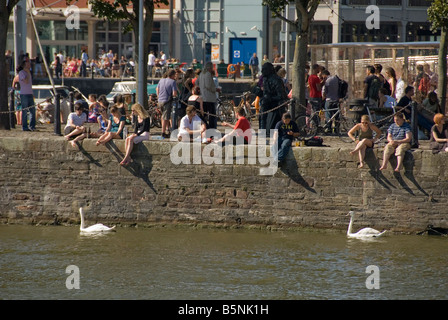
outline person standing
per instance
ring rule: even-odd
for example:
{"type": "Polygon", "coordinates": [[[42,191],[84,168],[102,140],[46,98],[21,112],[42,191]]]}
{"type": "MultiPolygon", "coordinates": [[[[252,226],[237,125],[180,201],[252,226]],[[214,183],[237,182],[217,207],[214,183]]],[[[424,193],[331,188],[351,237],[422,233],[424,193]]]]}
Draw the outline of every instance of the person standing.
{"type": "Polygon", "coordinates": [[[156,58],[153,51],[152,50],[148,56],[148,75],[151,79],[153,75],[153,68],[154,70],[155,62],[156,58]]]}
{"type": "Polygon", "coordinates": [[[333,115],[333,114],[337,112],[336,110],[332,111],[327,111],[330,109],[334,109],[338,108],[339,96],[339,79],[335,76],[331,76],[329,70],[324,70],[321,72],[324,81],[324,85],[322,91],[322,100],[325,101],[324,107],[326,111],[325,113],[327,122],[333,115]]]}
{"type": "Polygon", "coordinates": [[[216,93],[216,88],[212,73],[213,65],[210,61],[205,64],[204,70],[200,74],[197,83],[199,87],[203,101],[204,112],[209,113],[208,118],[208,128],[217,129],[216,107],[216,100],[217,102],[216,93]]]}
{"type": "Polygon", "coordinates": [[[36,121],[36,111],[32,87],[32,79],[30,70],[31,66],[29,59],[22,62],[19,69],[18,76],[20,87],[20,96],[22,108],[22,131],[35,131],[36,121]],[[30,114],[30,121],[28,127],[28,110],[30,114]]]}
{"type": "Polygon", "coordinates": [[[256,53],[253,53],[253,55],[250,59],[249,62],[249,66],[250,68],[253,81],[257,80],[256,79],[257,74],[259,71],[259,60],[256,53]]]}
{"type": "Polygon", "coordinates": [[[324,84],[322,80],[318,77],[319,72],[320,74],[321,68],[318,64],[314,64],[311,69],[311,74],[308,78],[309,94],[309,101],[311,105],[314,112],[316,112],[322,109],[322,88],[324,84]]]}
{"type": "Polygon", "coordinates": [[[168,71],[167,76],[160,80],[157,86],[156,91],[158,98],[158,106],[162,112],[162,138],[169,138],[170,134],[165,132],[170,126],[170,122],[171,114],[173,103],[173,99],[177,97],[177,87],[175,79],[176,75],[176,70],[172,69],[168,71]]]}
{"type": "Polygon", "coordinates": [[[87,68],[88,56],[85,50],[83,48],[81,56],[81,67],[80,74],[81,72],[81,77],[86,77],[87,72],[87,68]]]}

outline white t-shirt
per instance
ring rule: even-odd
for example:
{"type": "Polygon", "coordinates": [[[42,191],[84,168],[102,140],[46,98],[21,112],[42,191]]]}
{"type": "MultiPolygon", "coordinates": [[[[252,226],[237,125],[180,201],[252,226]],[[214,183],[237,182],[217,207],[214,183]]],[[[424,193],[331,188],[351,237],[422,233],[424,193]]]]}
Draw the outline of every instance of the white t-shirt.
{"type": "Polygon", "coordinates": [[[188,134],[187,128],[190,130],[200,130],[202,122],[201,118],[197,115],[193,117],[191,123],[188,117],[188,114],[181,119],[178,136],[188,134]]]}
{"type": "Polygon", "coordinates": [[[80,117],[75,113],[77,112],[73,112],[69,114],[67,121],[66,128],[71,126],[70,123],[72,123],[76,126],[82,126],[87,120],[87,118],[86,113],[83,112],[80,117]],[[72,120],[71,122],[69,121],[72,120]]]}
{"type": "Polygon", "coordinates": [[[155,64],[155,59],[156,59],[154,54],[149,54],[148,57],[148,65],[150,66],[154,66],[155,64]]]}

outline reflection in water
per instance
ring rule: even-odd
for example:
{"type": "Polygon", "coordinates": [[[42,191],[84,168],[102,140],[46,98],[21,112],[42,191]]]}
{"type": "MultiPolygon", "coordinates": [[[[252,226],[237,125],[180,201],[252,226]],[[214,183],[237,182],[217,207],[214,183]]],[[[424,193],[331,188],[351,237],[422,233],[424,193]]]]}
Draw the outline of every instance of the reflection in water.
{"type": "Polygon", "coordinates": [[[279,232],[236,230],[200,230],[119,228],[115,234],[80,235],[77,227],[42,227],[1,225],[0,233],[0,297],[8,299],[235,299],[447,299],[446,287],[448,283],[446,258],[448,251],[447,238],[420,236],[388,235],[371,241],[349,240],[343,232],[279,232]],[[70,264],[79,267],[80,290],[67,290],[66,285],[66,269],[70,264]],[[366,268],[371,265],[378,266],[380,279],[380,290],[370,290],[366,288],[366,268]]]}

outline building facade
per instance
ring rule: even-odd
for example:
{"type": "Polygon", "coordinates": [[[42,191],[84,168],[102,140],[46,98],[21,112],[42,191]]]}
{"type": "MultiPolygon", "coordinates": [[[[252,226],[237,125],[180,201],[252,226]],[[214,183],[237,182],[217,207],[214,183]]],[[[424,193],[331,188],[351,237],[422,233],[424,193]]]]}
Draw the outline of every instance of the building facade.
{"type": "MultiPolygon", "coordinates": [[[[191,63],[192,59],[219,61],[223,60],[227,63],[247,62],[254,52],[261,58],[265,53],[272,62],[275,55],[294,51],[295,34],[292,30],[286,38],[288,29],[284,22],[273,18],[268,8],[262,5],[260,0],[174,0],[171,6],[156,6],[151,44],[148,49],[158,53],[162,51],[183,62],[191,63]]],[[[310,29],[309,44],[316,44],[351,42],[390,42],[437,41],[439,35],[430,32],[430,24],[427,20],[427,10],[431,1],[419,0],[321,0],[310,29]],[[371,4],[379,8],[380,28],[369,30],[366,25],[366,20],[371,13],[366,11],[371,4]]],[[[132,32],[124,33],[122,28],[129,22],[125,21],[112,22],[97,18],[93,13],[87,0],[78,0],[75,5],[79,8],[79,29],[67,28],[66,2],[59,0],[48,1],[35,0],[36,10],[27,7],[27,51],[34,57],[39,51],[33,27],[28,14],[33,14],[45,57],[51,60],[54,52],[63,51],[66,56],[80,56],[81,50],[86,49],[90,57],[97,57],[102,50],[115,52],[128,58],[132,56],[135,40],[132,32]]],[[[13,21],[11,17],[8,36],[8,47],[13,49],[13,21]]],[[[296,12],[292,2],[287,13],[290,19],[295,19],[296,12]]]]}

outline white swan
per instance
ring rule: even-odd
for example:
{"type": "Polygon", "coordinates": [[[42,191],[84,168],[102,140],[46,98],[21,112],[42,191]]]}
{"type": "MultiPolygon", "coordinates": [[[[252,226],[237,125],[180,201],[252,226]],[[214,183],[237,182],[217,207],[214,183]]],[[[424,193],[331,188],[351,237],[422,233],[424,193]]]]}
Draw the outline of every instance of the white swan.
{"type": "Polygon", "coordinates": [[[101,223],[90,226],[86,228],[84,226],[84,217],[83,208],[81,207],[80,206],[79,211],[81,218],[80,232],[83,233],[94,233],[109,232],[114,231],[115,226],[111,227],[108,227],[102,224],[101,223]]]}
{"type": "Polygon", "coordinates": [[[347,236],[350,238],[365,239],[370,238],[379,237],[385,233],[387,231],[379,232],[379,231],[372,228],[367,227],[362,229],[355,233],[352,233],[352,227],[355,214],[352,210],[347,214],[351,216],[349,226],[347,232],[347,236]]]}

